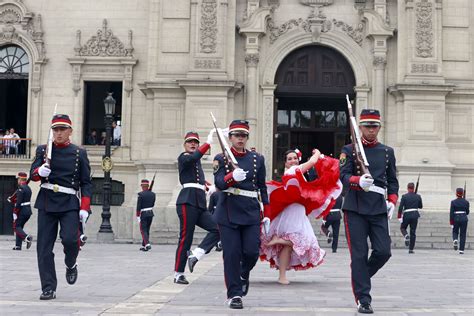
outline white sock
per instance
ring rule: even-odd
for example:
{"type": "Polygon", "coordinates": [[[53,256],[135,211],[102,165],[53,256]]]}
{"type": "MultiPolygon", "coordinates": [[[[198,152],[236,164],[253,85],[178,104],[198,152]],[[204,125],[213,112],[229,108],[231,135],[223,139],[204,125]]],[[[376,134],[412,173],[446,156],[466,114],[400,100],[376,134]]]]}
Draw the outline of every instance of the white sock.
{"type": "Polygon", "coordinates": [[[197,247],[196,249],[192,250],[192,255],[198,259],[199,261],[205,254],[205,250],[201,248],[197,247]]]}

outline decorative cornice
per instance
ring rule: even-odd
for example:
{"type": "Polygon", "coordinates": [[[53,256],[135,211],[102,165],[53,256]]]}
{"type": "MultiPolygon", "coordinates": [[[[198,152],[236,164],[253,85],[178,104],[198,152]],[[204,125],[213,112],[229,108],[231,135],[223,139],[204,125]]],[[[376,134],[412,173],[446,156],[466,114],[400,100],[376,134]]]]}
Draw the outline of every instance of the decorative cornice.
{"type": "Polygon", "coordinates": [[[97,30],[97,35],[93,36],[87,41],[85,45],[81,46],[81,30],[76,31],[76,44],[74,48],[76,56],[89,56],[112,57],[133,57],[132,53],[134,49],[132,45],[132,31],[128,31],[128,43],[126,47],[114,34],[113,36],[112,30],[107,27],[107,19],[103,20],[102,28],[97,30]]]}

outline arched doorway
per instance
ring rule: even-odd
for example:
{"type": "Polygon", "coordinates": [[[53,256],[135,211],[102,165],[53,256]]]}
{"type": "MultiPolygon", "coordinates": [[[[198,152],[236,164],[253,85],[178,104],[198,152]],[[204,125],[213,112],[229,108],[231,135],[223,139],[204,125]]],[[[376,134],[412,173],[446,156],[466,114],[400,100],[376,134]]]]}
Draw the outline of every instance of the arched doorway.
{"type": "Polygon", "coordinates": [[[335,50],[325,46],[313,45],[300,48],[289,54],[281,63],[276,73],[275,80],[277,87],[275,91],[275,116],[274,126],[276,138],[274,143],[273,176],[278,177],[283,172],[283,153],[289,148],[297,148],[302,151],[304,162],[309,156],[312,148],[319,148],[323,154],[338,157],[343,145],[349,142],[350,136],[347,108],[345,98],[346,93],[353,99],[354,95],[355,78],[352,68],[344,56],[335,50]]]}
{"type": "Polygon", "coordinates": [[[28,80],[30,69],[30,63],[27,53],[21,47],[14,45],[0,46],[0,129],[4,131],[7,129],[14,128],[16,133],[23,138],[28,137],[27,133],[27,115],[28,93],[28,80]]]}

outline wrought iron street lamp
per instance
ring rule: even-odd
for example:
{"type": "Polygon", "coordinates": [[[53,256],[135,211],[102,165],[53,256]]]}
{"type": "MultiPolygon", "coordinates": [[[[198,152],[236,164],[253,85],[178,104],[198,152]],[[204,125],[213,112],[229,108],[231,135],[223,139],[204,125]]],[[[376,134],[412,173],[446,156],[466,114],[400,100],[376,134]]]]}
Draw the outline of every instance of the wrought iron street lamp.
{"type": "Polygon", "coordinates": [[[104,117],[106,131],[105,154],[102,161],[102,168],[104,172],[103,193],[103,208],[101,216],[102,218],[102,222],[98,234],[98,240],[105,242],[114,240],[114,235],[110,221],[111,215],[110,211],[111,189],[111,183],[110,172],[114,166],[111,157],[111,146],[112,124],[115,108],[116,100],[112,97],[112,93],[108,93],[108,96],[104,99],[105,115],[105,119],[104,117]]]}

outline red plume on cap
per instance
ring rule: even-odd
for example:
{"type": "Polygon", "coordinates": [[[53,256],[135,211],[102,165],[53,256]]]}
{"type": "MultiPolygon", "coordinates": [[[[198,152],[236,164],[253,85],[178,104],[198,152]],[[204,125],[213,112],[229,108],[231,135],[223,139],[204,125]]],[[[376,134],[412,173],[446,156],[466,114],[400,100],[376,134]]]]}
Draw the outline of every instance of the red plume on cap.
{"type": "Polygon", "coordinates": [[[145,179],[142,179],[141,181],[141,185],[149,185],[149,180],[145,179]]]}
{"type": "Polygon", "coordinates": [[[17,178],[26,179],[27,179],[28,176],[26,172],[18,172],[17,177],[17,178]]]}
{"type": "Polygon", "coordinates": [[[297,155],[298,159],[298,161],[301,161],[302,159],[302,152],[298,149],[296,149],[294,150],[297,155]]]}

